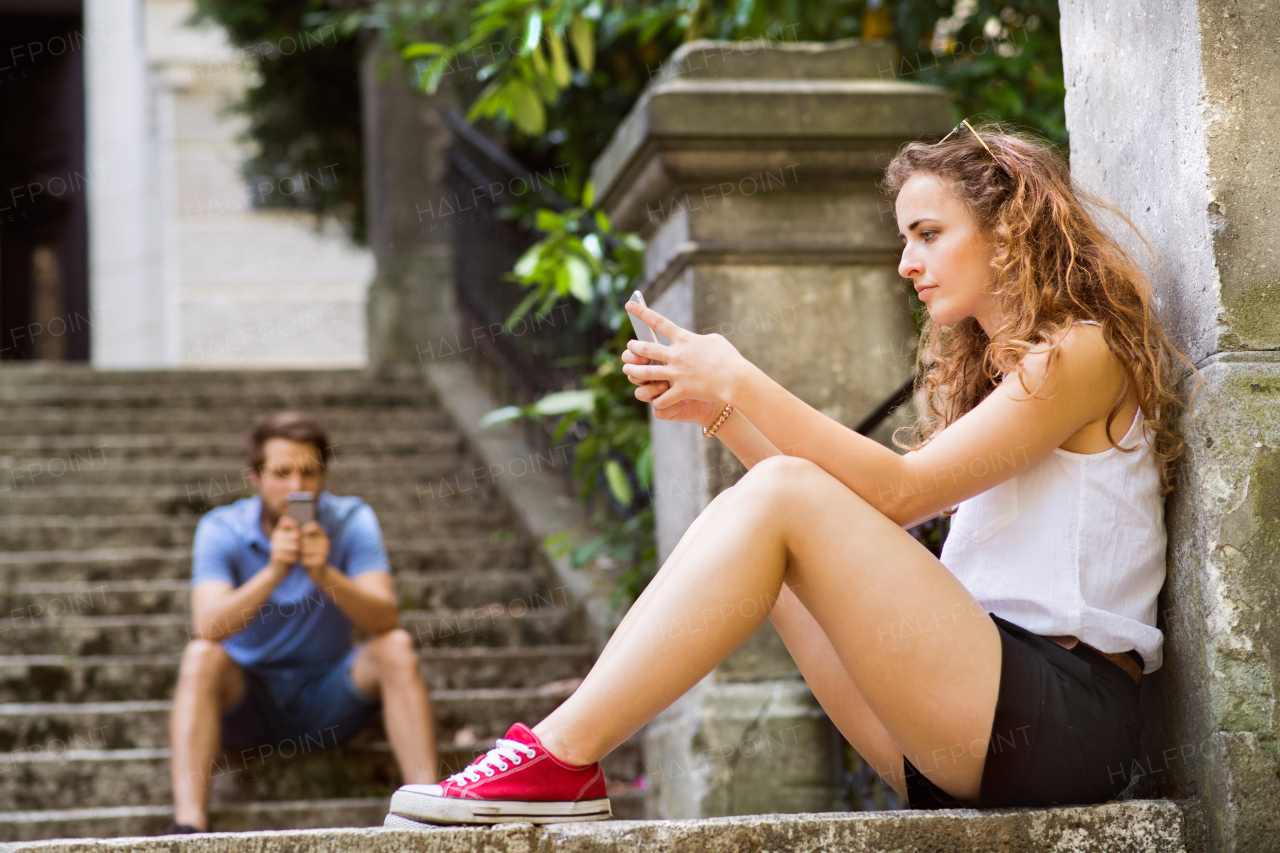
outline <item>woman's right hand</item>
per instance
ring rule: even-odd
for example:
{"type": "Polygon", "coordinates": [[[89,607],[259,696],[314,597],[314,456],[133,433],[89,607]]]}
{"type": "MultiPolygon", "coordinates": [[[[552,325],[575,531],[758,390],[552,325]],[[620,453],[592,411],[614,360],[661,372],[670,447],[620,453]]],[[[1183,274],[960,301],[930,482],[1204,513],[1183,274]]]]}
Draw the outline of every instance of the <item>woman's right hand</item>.
{"type": "MultiPolygon", "coordinates": [[[[656,418],[662,420],[692,423],[696,423],[704,427],[710,427],[718,416],[721,407],[711,402],[686,399],[674,405],[663,408],[652,408],[656,418]]],[[[634,379],[630,380],[638,386],[635,392],[635,398],[648,404],[668,390],[669,383],[664,381],[638,382],[634,379]]],[[[629,349],[624,349],[621,358],[624,363],[639,365],[647,365],[651,363],[651,359],[635,354],[629,349]]]]}

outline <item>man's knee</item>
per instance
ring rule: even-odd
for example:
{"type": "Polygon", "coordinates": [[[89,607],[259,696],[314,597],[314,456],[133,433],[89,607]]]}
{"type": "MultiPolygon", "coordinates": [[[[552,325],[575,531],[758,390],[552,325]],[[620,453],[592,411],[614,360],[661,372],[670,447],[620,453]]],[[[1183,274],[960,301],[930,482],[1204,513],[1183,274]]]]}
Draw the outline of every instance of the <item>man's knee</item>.
{"type": "Polygon", "coordinates": [[[189,642],[183,652],[180,667],[181,676],[188,679],[216,682],[222,675],[231,659],[219,643],[199,638],[189,642]]]}
{"type": "Polygon", "coordinates": [[[392,672],[417,671],[418,655],[411,635],[402,628],[396,628],[376,636],[370,642],[371,648],[378,662],[380,670],[384,672],[392,672]]]}

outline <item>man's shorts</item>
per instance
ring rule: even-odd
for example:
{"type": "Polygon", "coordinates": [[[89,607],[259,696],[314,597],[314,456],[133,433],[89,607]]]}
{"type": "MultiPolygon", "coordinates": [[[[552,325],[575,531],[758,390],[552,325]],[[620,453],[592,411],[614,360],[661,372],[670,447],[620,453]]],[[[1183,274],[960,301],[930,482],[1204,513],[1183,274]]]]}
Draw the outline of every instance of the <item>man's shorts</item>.
{"type": "Polygon", "coordinates": [[[266,754],[291,755],[335,746],[353,737],[375,718],[381,706],[381,699],[367,697],[352,681],[351,670],[358,649],[353,649],[337,662],[293,667],[242,667],[245,689],[239,701],[221,715],[223,748],[227,750],[257,749],[266,754]]]}

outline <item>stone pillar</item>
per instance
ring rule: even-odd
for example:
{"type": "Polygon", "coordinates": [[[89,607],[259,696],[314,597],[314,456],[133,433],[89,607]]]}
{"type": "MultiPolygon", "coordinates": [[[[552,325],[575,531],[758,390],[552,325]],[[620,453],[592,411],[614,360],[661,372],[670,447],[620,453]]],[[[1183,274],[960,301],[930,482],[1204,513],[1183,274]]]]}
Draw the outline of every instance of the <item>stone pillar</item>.
{"type": "MultiPolygon", "coordinates": [[[[647,238],[645,295],[650,305],[687,329],[724,334],[746,357],[808,402],[846,425],[854,425],[909,376],[915,343],[906,287],[895,271],[901,248],[891,208],[875,188],[884,167],[900,143],[927,134],[944,134],[953,123],[948,95],[939,89],[896,81],[882,82],[880,70],[893,64],[891,47],[850,41],[828,44],[694,42],[679,49],[657,74],[592,169],[598,197],[619,228],[647,238]]],[[[830,810],[834,804],[833,750],[830,726],[771,627],[767,626],[695,689],[648,726],[646,746],[653,816],[680,817],[830,810]]],[[[743,470],[719,442],[705,440],[696,425],[664,423],[652,420],[659,557],[665,561],[694,517],[743,470]]]]}
{"type": "Polygon", "coordinates": [[[143,32],[143,5],[140,0],[86,0],[84,5],[86,116],[86,146],[89,254],[90,359],[95,368],[145,368],[172,364],[178,348],[172,337],[178,331],[171,325],[173,292],[166,292],[160,266],[161,253],[158,211],[162,205],[156,168],[158,145],[152,130],[150,86],[143,32]]]}
{"type": "Polygon", "coordinates": [[[370,365],[374,368],[419,363],[418,347],[453,335],[458,326],[454,297],[451,229],[441,227],[426,212],[440,207],[440,200],[448,196],[445,151],[452,137],[439,115],[439,108],[457,103],[448,85],[429,98],[414,90],[403,62],[380,41],[371,43],[365,55],[362,71],[368,225],[368,239],[377,261],[377,275],[368,292],[367,324],[370,365]]]}
{"type": "Polygon", "coordinates": [[[1280,546],[1280,252],[1273,223],[1280,208],[1280,18],[1273,7],[1222,0],[1124,0],[1115,4],[1064,0],[1062,26],[1073,175],[1131,217],[1150,243],[1155,258],[1134,247],[1154,279],[1162,319],[1201,372],[1205,384],[1183,426],[1189,445],[1180,470],[1181,485],[1168,502],[1169,561],[1160,617],[1166,638],[1163,669],[1143,682],[1149,729],[1142,762],[1124,772],[1142,775],[1139,790],[1149,795],[1198,798],[1203,807],[1209,849],[1220,851],[1280,851],[1280,718],[1276,714],[1277,664],[1280,660],[1280,603],[1277,599],[1280,546]]]}

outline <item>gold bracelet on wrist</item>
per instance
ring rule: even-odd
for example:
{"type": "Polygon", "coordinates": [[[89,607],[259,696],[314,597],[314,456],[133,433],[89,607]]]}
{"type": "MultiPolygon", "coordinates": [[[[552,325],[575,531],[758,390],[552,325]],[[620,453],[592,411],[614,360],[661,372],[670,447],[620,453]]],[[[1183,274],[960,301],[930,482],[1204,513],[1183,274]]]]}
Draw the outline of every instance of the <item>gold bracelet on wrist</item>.
{"type": "Polygon", "coordinates": [[[707,438],[713,437],[724,422],[734,410],[732,404],[727,404],[711,428],[703,427],[702,432],[703,436],[707,438]]]}

